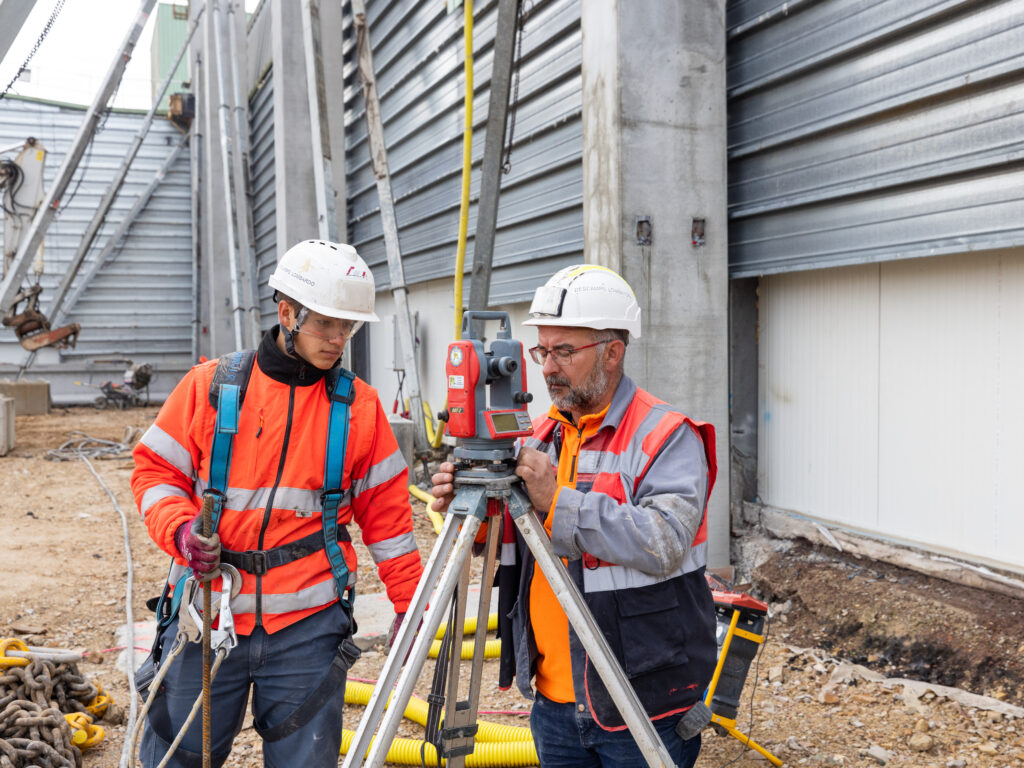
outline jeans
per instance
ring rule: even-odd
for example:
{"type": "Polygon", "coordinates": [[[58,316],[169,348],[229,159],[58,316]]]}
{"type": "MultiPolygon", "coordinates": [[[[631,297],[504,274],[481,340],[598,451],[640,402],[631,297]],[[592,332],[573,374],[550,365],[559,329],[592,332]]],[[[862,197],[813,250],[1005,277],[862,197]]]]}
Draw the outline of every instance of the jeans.
{"type": "MultiPolygon", "coordinates": [[[[351,620],[338,602],[270,636],[259,626],[248,636],[238,636],[238,644],[222,663],[211,687],[211,749],[213,766],[221,766],[228,757],[234,739],[242,728],[246,706],[252,686],[252,711],[258,732],[281,724],[315,690],[326,675],[343,639],[350,634],[351,620]]],[[[138,757],[145,768],[156,768],[202,690],[202,644],[189,642],[171,666],[147,718],[138,757]]],[[[263,741],[264,765],[268,768],[299,766],[306,768],[336,768],[339,756],[345,688],[344,680],[304,726],[276,741],[263,741]]],[[[182,768],[202,765],[202,712],[201,708],[168,765],[182,768]]],[[[164,664],[168,658],[177,632],[176,620],[162,638],[164,664]]]]}
{"type": "MultiPolygon", "coordinates": [[[[629,730],[605,731],[586,713],[578,712],[576,704],[553,702],[538,693],[531,712],[530,723],[541,765],[545,768],[646,768],[647,764],[629,730]]],[[[701,743],[700,735],[684,742],[675,732],[674,727],[681,718],[681,714],[654,721],[655,728],[678,768],[692,768],[700,751],[701,743]]]]}

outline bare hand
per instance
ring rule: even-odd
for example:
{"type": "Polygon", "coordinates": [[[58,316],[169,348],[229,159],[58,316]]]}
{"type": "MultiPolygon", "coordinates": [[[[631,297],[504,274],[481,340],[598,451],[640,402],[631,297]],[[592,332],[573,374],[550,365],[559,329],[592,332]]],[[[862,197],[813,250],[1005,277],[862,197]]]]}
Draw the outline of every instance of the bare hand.
{"type": "Polygon", "coordinates": [[[551,464],[548,455],[530,447],[522,446],[519,453],[516,474],[524,481],[528,495],[535,509],[543,513],[547,512],[550,508],[557,491],[557,482],[554,468],[551,464]]]}
{"type": "Polygon", "coordinates": [[[433,475],[431,479],[433,486],[431,493],[435,498],[430,507],[434,512],[444,513],[454,498],[454,476],[455,466],[449,462],[440,464],[439,472],[433,475]]]}

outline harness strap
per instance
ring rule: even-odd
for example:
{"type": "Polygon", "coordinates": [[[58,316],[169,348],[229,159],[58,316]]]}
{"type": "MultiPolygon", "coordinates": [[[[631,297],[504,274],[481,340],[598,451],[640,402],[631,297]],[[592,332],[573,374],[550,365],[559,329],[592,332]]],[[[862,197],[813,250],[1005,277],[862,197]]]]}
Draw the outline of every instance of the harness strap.
{"type": "Polygon", "coordinates": [[[353,373],[338,367],[331,370],[326,381],[330,405],[324,472],[324,490],[321,497],[322,507],[323,546],[329,560],[339,599],[344,608],[351,614],[354,593],[348,584],[349,570],[341,548],[338,544],[338,509],[345,490],[341,488],[348,437],[350,406],[354,399],[353,373]]]}
{"type": "Polygon", "coordinates": [[[351,635],[344,638],[339,645],[335,656],[327,673],[318,685],[297,708],[280,723],[272,727],[266,727],[263,723],[255,722],[254,726],[264,741],[270,742],[282,739],[294,733],[309,722],[313,715],[320,711],[328,700],[333,696],[337,696],[339,690],[344,688],[348,670],[360,656],[362,652],[358,645],[353,641],[351,635]]]}
{"type": "MultiPolygon", "coordinates": [[[[324,549],[323,532],[319,531],[292,542],[267,550],[250,550],[242,552],[221,549],[221,561],[253,575],[261,576],[266,574],[269,570],[308,556],[324,549]]],[[[351,541],[351,537],[346,526],[337,526],[337,541],[351,541]]]]}
{"type": "Polygon", "coordinates": [[[229,479],[233,440],[238,431],[239,414],[255,357],[254,350],[244,350],[224,357],[218,364],[210,388],[210,400],[217,413],[211,450],[208,493],[214,497],[212,531],[217,532],[229,479]]]}

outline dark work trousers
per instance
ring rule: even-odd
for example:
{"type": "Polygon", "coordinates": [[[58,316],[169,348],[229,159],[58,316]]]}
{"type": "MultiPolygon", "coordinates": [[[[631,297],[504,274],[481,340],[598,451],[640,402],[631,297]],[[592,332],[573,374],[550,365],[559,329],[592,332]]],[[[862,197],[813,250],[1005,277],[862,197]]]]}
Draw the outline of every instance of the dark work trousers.
{"type": "MultiPolygon", "coordinates": [[[[257,731],[265,731],[280,724],[300,706],[328,674],[341,642],[350,634],[350,618],[338,602],[272,635],[257,627],[250,636],[238,636],[238,644],[223,662],[211,687],[212,764],[220,767],[228,757],[234,739],[242,728],[250,687],[253,691],[252,708],[257,731]]],[[[202,644],[189,642],[170,668],[148,716],[138,756],[145,768],[154,768],[159,764],[202,690],[202,644]]],[[[306,724],[286,737],[263,743],[264,765],[268,768],[302,767],[307,768],[337,768],[340,747],[345,684],[343,674],[340,684],[306,724]]],[[[202,713],[201,708],[168,765],[180,768],[202,767],[202,713]]],[[[163,659],[168,659],[176,637],[177,621],[173,622],[162,639],[163,659]]]]}
{"type": "MultiPolygon", "coordinates": [[[[603,731],[588,714],[579,712],[576,703],[556,703],[538,693],[532,707],[530,723],[541,766],[545,768],[646,768],[647,764],[629,730],[603,731]]],[[[678,768],[692,768],[700,751],[701,743],[700,735],[684,742],[673,729],[683,715],[676,715],[654,721],[654,725],[665,746],[678,768]]]]}

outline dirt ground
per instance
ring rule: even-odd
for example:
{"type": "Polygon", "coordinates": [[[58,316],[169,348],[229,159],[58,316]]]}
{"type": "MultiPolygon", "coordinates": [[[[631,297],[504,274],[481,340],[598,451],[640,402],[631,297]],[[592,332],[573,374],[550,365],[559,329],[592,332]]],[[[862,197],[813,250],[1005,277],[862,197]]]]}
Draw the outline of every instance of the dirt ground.
{"type": "MultiPolygon", "coordinates": [[[[738,719],[739,727],[791,766],[912,766],[944,768],[1024,766],[1024,681],[1024,605],[1008,598],[933,580],[900,569],[797,545],[777,554],[754,571],[749,589],[773,605],[768,640],[748,674],[738,719]],[[898,677],[927,681],[928,687],[895,681],[898,677]]],[[[115,665],[118,627],[125,623],[126,564],[120,516],[83,461],[49,462],[45,454],[65,442],[74,429],[107,440],[122,440],[127,426],[146,428],[157,410],[103,411],[61,408],[44,417],[18,417],[16,449],[0,463],[0,637],[18,636],[33,645],[78,648],[90,652],[79,669],[113,695],[118,707],[104,722],[106,740],[84,756],[84,768],[116,765],[125,734],[128,682],[115,665]]],[[[129,492],[130,459],[118,458],[92,462],[128,517],[134,579],[133,607],[136,619],[149,618],[144,601],[158,591],[168,560],[149,540],[129,492]]],[[[707,730],[698,766],[750,768],[769,764],[734,738],[707,730]]],[[[497,661],[485,664],[481,710],[528,713],[528,704],[516,692],[496,690],[497,661]]],[[[246,725],[227,765],[248,768],[262,765],[258,736],[246,725]]],[[[414,504],[416,534],[424,559],[435,539],[422,504],[414,504]]],[[[371,650],[350,672],[354,678],[376,679],[385,657],[371,650]]],[[[362,593],[382,590],[373,569],[363,565],[358,576],[362,593]]],[[[484,720],[525,726],[524,715],[486,714],[484,720]]],[[[433,665],[426,664],[416,694],[426,696],[433,665]]],[[[345,726],[354,729],[362,709],[347,707],[345,726]]],[[[400,735],[421,738],[423,729],[405,722],[400,735]]]]}

